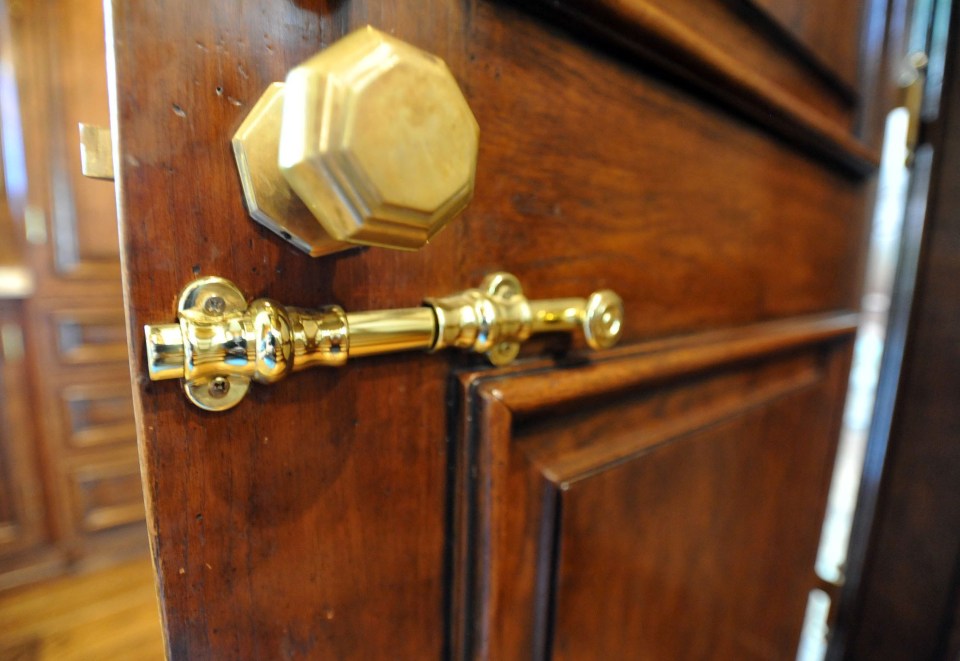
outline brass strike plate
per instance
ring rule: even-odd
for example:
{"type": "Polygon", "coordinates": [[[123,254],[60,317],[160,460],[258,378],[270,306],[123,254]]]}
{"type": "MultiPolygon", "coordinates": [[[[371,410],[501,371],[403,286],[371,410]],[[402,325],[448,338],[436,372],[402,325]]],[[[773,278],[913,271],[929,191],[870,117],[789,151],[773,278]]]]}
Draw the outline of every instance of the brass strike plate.
{"type": "Polygon", "coordinates": [[[83,175],[87,177],[114,181],[114,172],[111,130],[107,128],[88,124],[80,123],[79,127],[80,143],[81,171],[83,175]]]}

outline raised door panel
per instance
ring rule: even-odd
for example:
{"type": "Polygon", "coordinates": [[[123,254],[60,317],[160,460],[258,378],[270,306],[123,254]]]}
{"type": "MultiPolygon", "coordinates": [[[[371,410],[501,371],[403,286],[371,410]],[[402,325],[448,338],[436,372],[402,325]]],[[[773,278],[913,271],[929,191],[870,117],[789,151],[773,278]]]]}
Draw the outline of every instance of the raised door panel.
{"type": "Polygon", "coordinates": [[[668,346],[637,347],[588,366],[565,369],[561,386],[555,372],[523,369],[501,377],[464,376],[466,439],[463,447],[458,528],[462,541],[457,572],[458,642],[463,658],[488,659],[555,658],[787,658],[795,654],[808,593],[815,585],[813,569],[841,407],[852,327],[848,316],[741,329],[722,336],[691,337],[668,346]]]}
{"type": "MultiPolygon", "coordinates": [[[[807,364],[781,376],[757,376],[762,395],[749,388],[742,393],[744,401],[714,417],[704,415],[704,427],[691,426],[615,466],[575,476],[559,484],[559,526],[557,543],[553,659],[582,659],[590,656],[688,659],[709,658],[766,659],[789,658],[798,645],[823,510],[816,507],[829,471],[828,421],[823,418],[826,391],[817,372],[807,364]]],[[[639,436],[644,423],[628,419],[639,436]]],[[[680,410],[695,419],[704,412],[680,410]]],[[[598,433],[595,444],[607,440],[598,433]]],[[[675,399],[695,393],[674,394],[675,399]]]]}

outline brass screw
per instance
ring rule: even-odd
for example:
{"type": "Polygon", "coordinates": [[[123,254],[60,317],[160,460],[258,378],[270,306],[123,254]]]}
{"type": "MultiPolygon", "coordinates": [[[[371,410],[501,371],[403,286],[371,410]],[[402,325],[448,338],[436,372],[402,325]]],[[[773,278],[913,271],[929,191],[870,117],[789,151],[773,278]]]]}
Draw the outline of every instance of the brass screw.
{"type": "Polygon", "coordinates": [[[230,389],[230,383],[225,377],[215,377],[210,383],[208,387],[208,391],[211,397],[219,399],[225,397],[228,393],[230,389]]]}
{"type": "Polygon", "coordinates": [[[203,308],[208,314],[221,315],[225,309],[225,302],[223,298],[219,296],[211,296],[205,300],[203,308]]]}

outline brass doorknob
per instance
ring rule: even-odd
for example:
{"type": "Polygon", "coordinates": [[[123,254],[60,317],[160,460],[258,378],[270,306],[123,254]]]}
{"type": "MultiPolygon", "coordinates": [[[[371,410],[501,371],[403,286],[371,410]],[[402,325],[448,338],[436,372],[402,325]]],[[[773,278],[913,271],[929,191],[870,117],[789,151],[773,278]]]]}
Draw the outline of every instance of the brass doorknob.
{"type": "Polygon", "coordinates": [[[473,194],[480,128],[448,67],[439,58],[368,26],[357,30],[290,71],[285,82],[271,84],[235,133],[232,141],[247,207],[253,218],[312,255],[319,256],[365,244],[412,251],[419,248],[466,207],[473,194]]]}
{"type": "Polygon", "coordinates": [[[233,407],[245,396],[252,382],[275,383],[291,372],[317,366],[342,366],[351,358],[418,349],[435,351],[449,347],[484,353],[495,366],[510,363],[518,354],[521,343],[536,333],[581,329],[590,348],[603,349],[615,345],[622,332],[623,306],[620,296],[609,290],[596,291],[587,298],[527,300],[516,277],[505,272],[488,275],[480,286],[443,297],[425,299],[423,307],[350,313],[335,305],[311,310],[286,306],[266,298],[248,303],[235,284],[217,276],[199,279],[186,286],[178,300],[178,323],[146,325],[145,330],[148,371],[152,380],[181,379],[188,398],[204,410],[219,411],[233,407]]]}

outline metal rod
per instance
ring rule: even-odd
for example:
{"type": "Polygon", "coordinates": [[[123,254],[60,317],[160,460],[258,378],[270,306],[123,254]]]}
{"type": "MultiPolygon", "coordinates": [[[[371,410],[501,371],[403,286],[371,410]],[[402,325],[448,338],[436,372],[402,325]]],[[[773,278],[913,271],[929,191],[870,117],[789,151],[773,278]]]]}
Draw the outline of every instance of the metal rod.
{"type": "Polygon", "coordinates": [[[550,299],[529,301],[532,315],[531,328],[531,334],[547,332],[573,331],[581,327],[583,318],[586,308],[587,301],[582,298],[565,298],[561,299],[550,299]]]}
{"type": "Polygon", "coordinates": [[[437,328],[436,315],[430,307],[413,308],[347,313],[347,318],[349,337],[349,357],[357,357],[413,350],[431,350],[435,344],[437,328]]]}

